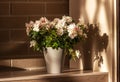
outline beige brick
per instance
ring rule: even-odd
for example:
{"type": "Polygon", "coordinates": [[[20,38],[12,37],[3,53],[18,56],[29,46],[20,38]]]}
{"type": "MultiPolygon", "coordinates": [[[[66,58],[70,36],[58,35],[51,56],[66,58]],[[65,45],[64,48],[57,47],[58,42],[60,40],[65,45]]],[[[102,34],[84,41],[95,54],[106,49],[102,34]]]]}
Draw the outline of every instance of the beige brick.
{"type": "Polygon", "coordinates": [[[27,17],[21,17],[23,16],[16,17],[12,16],[10,17],[8,16],[3,16],[5,17],[0,17],[0,25],[1,25],[0,29],[9,28],[25,28],[25,22],[27,22],[27,17]]]}
{"type": "Polygon", "coordinates": [[[40,80],[42,81],[38,80],[21,80],[17,81],[8,81],[11,82],[46,82],[48,81],[40,80]]]}
{"type": "Polygon", "coordinates": [[[36,58],[32,59],[17,59],[11,60],[14,62],[12,62],[14,67],[27,68],[35,68],[44,67],[45,66],[44,59],[42,58],[36,58]]]}
{"type": "Polygon", "coordinates": [[[44,14],[44,9],[45,11],[44,6],[42,3],[13,3],[11,7],[12,8],[11,12],[12,10],[12,15],[39,15],[44,14]]]}
{"type": "Polygon", "coordinates": [[[27,41],[28,39],[28,37],[25,30],[11,30],[11,40],[14,41],[27,41]]]}
{"type": "Polygon", "coordinates": [[[9,2],[7,1],[13,2],[11,1],[15,2],[22,1],[27,1],[29,0],[0,0],[0,2],[9,2]]]}
{"type": "Polygon", "coordinates": [[[0,39],[0,42],[8,42],[9,40],[9,31],[7,30],[0,30],[0,37],[2,37],[2,39],[0,39]]]}
{"type": "Polygon", "coordinates": [[[0,15],[9,15],[9,3],[0,3],[0,15]]]}
{"type": "Polygon", "coordinates": [[[48,3],[46,6],[46,12],[47,16],[48,14],[61,15],[61,14],[64,15],[68,15],[69,11],[69,4],[67,3],[48,3]]]}
{"type": "Polygon", "coordinates": [[[0,51],[1,57],[7,56],[5,57],[10,58],[14,58],[18,57],[18,58],[23,56],[23,57],[27,55],[28,55],[28,50],[27,52],[28,48],[27,50],[28,46],[26,43],[4,43],[2,44],[0,43],[1,46],[0,47],[1,50],[0,51]]]}
{"type": "Polygon", "coordinates": [[[69,0],[46,0],[46,2],[69,2],[69,0]]]}
{"type": "Polygon", "coordinates": [[[10,63],[12,62],[8,59],[9,60],[0,60],[0,65],[8,66],[12,65],[10,63]]]}

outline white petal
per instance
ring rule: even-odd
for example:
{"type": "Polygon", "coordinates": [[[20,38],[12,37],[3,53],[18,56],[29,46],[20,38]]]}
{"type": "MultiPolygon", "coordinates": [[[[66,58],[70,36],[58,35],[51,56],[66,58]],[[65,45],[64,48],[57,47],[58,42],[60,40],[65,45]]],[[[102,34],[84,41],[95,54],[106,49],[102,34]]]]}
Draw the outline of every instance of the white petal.
{"type": "Polygon", "coordinates": [[[76,50],[75,53],[76,53],[76,57],[79,58],[80,56],[81,55],[79,50],[76,50]]]}

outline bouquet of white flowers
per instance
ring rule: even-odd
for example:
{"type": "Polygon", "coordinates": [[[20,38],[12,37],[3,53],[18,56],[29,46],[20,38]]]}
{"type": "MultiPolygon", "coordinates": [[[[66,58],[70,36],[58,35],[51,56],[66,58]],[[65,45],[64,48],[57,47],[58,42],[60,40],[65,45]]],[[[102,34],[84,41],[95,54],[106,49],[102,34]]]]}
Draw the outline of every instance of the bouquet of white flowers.
{"type": "Polygon", "coordinates": [[[29,35],[30,41],[30,47],[32,47],[36,50],[38,51],[42,51],[43,53],[43,48],[50,47],[54,48],[52,49],[56,49],[60,48],[64,49],[65,53],[70,55],[73,58],[77,57],[79,55],[79,51],[78,50],[74,50],[73,45],[77,43],[85,38],[86,38],[85,27],[87,25],[81,24],[80,20],[78,23],[76,23],[74,22],[72,18],[73,17],[67,16],[63,16],[62,19],[56,18],[52,21],[48,20],[46,17],[42,17],[38,20],[34,21],[36,22],[31,21],[28,23],[26,23],[26,30],[28,37],[29,35]]]}

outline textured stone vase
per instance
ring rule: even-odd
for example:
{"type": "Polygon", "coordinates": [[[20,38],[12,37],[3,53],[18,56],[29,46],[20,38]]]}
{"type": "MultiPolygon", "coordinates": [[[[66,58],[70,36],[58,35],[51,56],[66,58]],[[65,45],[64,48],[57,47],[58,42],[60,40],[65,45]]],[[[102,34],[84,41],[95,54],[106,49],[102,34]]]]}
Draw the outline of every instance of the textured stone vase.
{"type": "Polygon", "coordinates": [[[54,49],[51,47],[46,47],[48,48],[44,49],[44,51],[43,51],[46,64],[47,72],[52,74],[57,73],[61,73],[62,72],[62,68],[63,60],[64,59],[63,56],[63,49],[59,48],[58,49],[54,49]]]}

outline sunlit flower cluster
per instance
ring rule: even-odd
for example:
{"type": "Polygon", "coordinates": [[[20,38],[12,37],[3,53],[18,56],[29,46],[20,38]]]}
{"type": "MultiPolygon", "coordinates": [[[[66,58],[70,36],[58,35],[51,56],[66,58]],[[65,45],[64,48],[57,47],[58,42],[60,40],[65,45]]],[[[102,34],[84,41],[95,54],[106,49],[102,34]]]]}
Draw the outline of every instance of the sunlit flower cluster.
{"type": "MultiPolygon", "coordinates": [[[[27,34],[30,38],[30,47],[35,47],[33,48],[39,51],[42,50],[43,47],[49,47],[56,48],[56,49],[60,47],[60,48],[65,49],[67,49],[69,51],[71,49],[73,49],[73,45],[83,39],[86,38],[86,35],[84,31],[85,27],[85,25],[81,23],[81,22],[80,20],[77,24],[73,21],[72,17],[68,16],[64,16],[60,19],[61,18],[57,18],[53,19],[53,21],[48,20],[46,17],[41,17],[38,21],[37,19],[34,23],[34,21],[30,21],[29,23],[26,23],[26,32],[27,34]]],[[[77,52],[77,57],[78,55],[78,50],[77,52]]]]}

